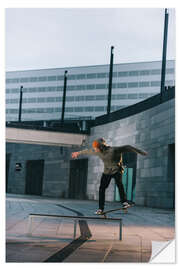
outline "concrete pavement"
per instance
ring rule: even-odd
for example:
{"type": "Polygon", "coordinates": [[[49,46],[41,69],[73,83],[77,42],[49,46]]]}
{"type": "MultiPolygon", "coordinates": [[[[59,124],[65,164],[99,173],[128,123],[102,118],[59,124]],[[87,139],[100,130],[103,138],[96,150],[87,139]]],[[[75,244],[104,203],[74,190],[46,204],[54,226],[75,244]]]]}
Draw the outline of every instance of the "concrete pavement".
{"type": "MultiPolygon", "coordinates": [[[[123,239],[119,242],[119,224],[115,222],[106,222],[103,218],[99,221],[89,221],[81,226],[77,226],[76,240],[74,242],[73,235],[74,225],[71,220],[55,218],[51,219],[45,218],[36,218],[33,223],[32,237],[28,235],[28,217],[30,213],[62,215],[77,215],[77,213],[86,216],[95,216],[94,213],[97,207],[97,201],[88,201],[61,199],[55,199],[33,196],[7,194],[6,201],[6,262],[102,262],[149,262],[151,254],[152,241],[168,241],[175,238],[174,221],[174,210],[156,209],[136,206],[129,209],[127,214],[116,212],[110,213],[108,217],[123,218],[123,239]],[[85,230],[88,228],[92,236],[85,239],[82,236],[83,225],[85,230]]],[[[118,202],[106,202],[106,209],[112,209],[118,207],[118,202]]]]}

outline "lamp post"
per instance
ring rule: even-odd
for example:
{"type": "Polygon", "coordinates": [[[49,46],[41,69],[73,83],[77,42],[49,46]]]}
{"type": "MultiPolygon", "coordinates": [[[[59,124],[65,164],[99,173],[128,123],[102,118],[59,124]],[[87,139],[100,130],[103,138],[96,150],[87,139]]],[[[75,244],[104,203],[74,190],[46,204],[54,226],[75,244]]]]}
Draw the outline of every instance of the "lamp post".
{"type": "Polygon", "coordinates": [[[64,75],[64,81],[63,96],[62,107],[61,122],[62,124],[64,122],[64,118],[65,108],[66,95],[66,91],[67,79],[67,72],[69,71],[65,70],[64,75]]]}
{"type": "Polygon", "coordinates": [[[166,60],[167,44],[168,28],[168,13],[167,9],[165,9],[165,13],[164,26],[164,32],[163,47],[162,60],[161,77],[161,87],[160,91],[161,95],[161,99],[162,101],[162,97],[165,87],[165,82],[166,66],[166,60]]]}
{"type": "Polygon", "coordinates": [[[22,102],[23,90],[23,86],[21,86],[20,89],[20,94],[19,107],[19,112],[18,121],[21,122],[22,106],[22,102]]]}
{"type": "Polygon", "coordinates": [[[113,56],[114,46],[111,46],[111,50],[110,63],[109,79],[108,94],[108,102],[107,109],[107,113],[108,115],[111,111],[111,102],[112,88],[112,84],[113,68],[113,56]]]}

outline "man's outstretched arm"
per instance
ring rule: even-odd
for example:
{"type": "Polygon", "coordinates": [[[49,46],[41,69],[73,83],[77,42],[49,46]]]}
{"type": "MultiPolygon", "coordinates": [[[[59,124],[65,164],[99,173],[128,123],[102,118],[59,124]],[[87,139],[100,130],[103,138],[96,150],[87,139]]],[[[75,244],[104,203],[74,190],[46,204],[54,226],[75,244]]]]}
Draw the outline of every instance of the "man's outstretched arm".
{"type": "Polygon", "coordinates": [[[94,149],[85,149],[83,150],[82,150],[78,152],[73,152],[71,155],[72,158],[76,158],[80,155],[96,155],[96,152],[92,150],[94,149]]]}
{"type": "Polygon", "coordinates": [[[116,151],[118,151],[120,153],[130,152],[134,152],[138,154],[140,154],[146,156],[148,153],[145,151],[134,147],[130,145],[123,145],[125,146],[115,147],[116,151]]]}

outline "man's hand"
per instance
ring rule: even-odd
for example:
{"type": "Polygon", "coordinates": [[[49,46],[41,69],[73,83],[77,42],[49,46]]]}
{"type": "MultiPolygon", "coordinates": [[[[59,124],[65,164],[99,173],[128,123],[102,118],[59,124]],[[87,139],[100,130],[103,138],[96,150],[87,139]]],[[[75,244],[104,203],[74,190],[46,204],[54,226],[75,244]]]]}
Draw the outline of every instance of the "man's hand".
{"type": "Polygon", "coordinates": [[[79,154],[79,152],[73,152],[71,155],[72,158],[77,158],[79,154]]]}

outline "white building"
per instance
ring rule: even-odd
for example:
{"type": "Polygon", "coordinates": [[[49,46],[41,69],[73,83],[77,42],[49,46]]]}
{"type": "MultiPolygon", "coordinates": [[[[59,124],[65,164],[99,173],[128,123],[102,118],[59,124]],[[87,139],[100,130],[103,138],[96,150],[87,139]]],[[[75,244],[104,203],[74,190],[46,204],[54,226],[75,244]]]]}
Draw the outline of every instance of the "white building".
{"type": "MultiPolygon", "coordinates": [[[[94,117],[105,114],[107,110],[107,102],[109,75],[109,65],[100,65],[96,66],[88,66],[60,68],[33,70],[6,72],[6,121],[14,121],[18,120],[19,103],[20,95],[20,87],[23,86],[22,117],[22,121],[27,120],[44,120],[61,119],[62,98],[63,94],[64,76],[65,69],[68,71],[67,78],[67,84],[66,105],[65,118],[80,117],[94,117]]],[[[161,61],[154,61],[152,62],[126,63],[124,64],[114,64],[113,69],[112,93],[111,112],[127,106],[134,104],[160,92],[161,68],[161,61]]],[[[168,60],[166,64],[166,86],[175,86],[175,60],[168,60]]]]}

